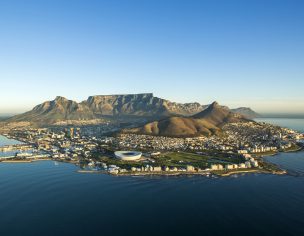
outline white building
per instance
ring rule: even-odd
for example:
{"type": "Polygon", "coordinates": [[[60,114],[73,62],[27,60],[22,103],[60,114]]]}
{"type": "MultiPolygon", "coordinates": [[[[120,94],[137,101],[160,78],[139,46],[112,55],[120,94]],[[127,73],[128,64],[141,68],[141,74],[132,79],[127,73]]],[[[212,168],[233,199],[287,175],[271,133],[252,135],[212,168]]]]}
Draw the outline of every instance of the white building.
{"type": "Polygon", "coordinates": [[[142,154],[141,152],[133,151],[117,151],[113,154],[115,154],[116,158],[118,158],[125,161],[132,161],[137,160],[141,158],[142,154]]]}

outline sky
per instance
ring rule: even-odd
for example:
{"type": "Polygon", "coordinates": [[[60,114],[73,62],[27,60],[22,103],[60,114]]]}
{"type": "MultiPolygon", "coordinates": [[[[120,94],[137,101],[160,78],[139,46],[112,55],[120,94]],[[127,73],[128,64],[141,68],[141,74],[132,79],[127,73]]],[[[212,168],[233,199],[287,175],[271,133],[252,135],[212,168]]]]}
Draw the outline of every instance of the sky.
{"type": "Polygon", "coordinates": [[[207,104],[215,101],[233,108],[241,106],[248,106],[260,113],[304,113],[304,0],[249,0],[245,1],[223,0],[120,0],[105,1],[83,0],[0,0],[0,113],[7,114],[23,112],[44,101],[53,99],[58,95],[77,101],[85,100],[90,95],[138,93],[152,92],[155,96],[178,102],[196,102],[207,104]]]}

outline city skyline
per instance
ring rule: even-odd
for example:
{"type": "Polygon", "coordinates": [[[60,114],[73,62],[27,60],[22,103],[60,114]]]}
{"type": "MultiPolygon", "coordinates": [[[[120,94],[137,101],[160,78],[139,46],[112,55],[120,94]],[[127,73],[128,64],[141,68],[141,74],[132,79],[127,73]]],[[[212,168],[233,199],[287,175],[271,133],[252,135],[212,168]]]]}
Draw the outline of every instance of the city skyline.
{"type": "Polygon", "coordinates": [[[215,101],[233,108],[242,106],[249,107],[260,113],[304,113],[304,96],[302,91],[304,86],[304,28],[303,3],[299,1],[255,1],[243,3],[242,1],[163,1],[115,1],[111,2],[95,1],[86,2],[82,1],[44,1],[42,5],[39,1],[1,1],[0,6],[1,34],[0,42],[1,48],[0,65],[1,88],[0,99],[0,114],[11,114],[22,113],[47,100],[51,100],[60,95],[72,100],[81,101],[92,95],[140,93],[153,92],[155,96],[177,102],[198,102],[202,104],[208,104],[215,101]]]}

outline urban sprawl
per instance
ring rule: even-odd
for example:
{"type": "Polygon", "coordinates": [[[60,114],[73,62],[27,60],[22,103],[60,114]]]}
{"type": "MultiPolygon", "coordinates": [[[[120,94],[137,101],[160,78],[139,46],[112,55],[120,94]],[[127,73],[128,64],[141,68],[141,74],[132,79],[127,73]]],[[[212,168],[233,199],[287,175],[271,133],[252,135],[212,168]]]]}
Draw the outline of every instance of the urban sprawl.
{"type": "MultiPolygon", "coordinates": [[[[99,133],[87,135],[86,127],[66,127],[61,129],[17,127],[6,130],[1,130],[1,134],[9,138],[19,140],[22,144],[4,146],[0,148],[1,155],[0,160],[4,162],[19,162],[51,159],[57,161],[72,162],[80,165],[83,171],[100,171],[105,173],[126,175],[127,174],[201,174],[238,172],[263,171],[267,170],[277,171],[277,169],[269,169],[261,157],[267,155],[271,155],[281,151],[294,151],[301,148],[300,140],[304,138],[302,134],[292,130],[264,123],[248,122],[244,123],[231,123],[224,126],[220,135],[208,137],[177,138],[123,133],[106,137],[98,128],[99,133]],[[135,161],[128,161],[118,160],[113,153],[119,150],[139,151],[143,154],[140,159],[135,161]]],[[[106,124],[107,130],[110,127],[116,131],[117,127],[106,124]]]]}

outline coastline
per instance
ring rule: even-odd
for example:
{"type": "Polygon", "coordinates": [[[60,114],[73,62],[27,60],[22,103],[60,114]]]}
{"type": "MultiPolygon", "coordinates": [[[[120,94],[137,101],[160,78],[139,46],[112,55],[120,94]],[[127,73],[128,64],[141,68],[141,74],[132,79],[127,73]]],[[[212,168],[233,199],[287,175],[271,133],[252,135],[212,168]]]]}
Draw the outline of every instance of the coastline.
{"type": "MultiPolygon", "coordinates": [[[[291,153],[304,151],[304,147],[300,146],[296,149],[284,151],[281,151],[274,153],[270,155],[261,155],[260,157],[262,161],[270,165],[274,166],[279,169],[282,173],[282,174],[288,174],[288,170],[285,170],[283,167],[273,163],[268,160],[265,159],[268,157],[274,157],[282,153],[291,153]]],[[[275,172],[274,174],[278,174],[280,175],[281,173],[276,171],[275,172]]]]}
{"type": "Polygon", "coordinates": [[[216,171],[212,171],[208,170],[208,171],[197,172],[193,171],[189,172],[186,171],[182,172],[177,171],[173,172],[157,171],[159,172],[131,172],[115,173],[111,173],[107,171],[103,170],[77,170],[78,173],[93,174],[106,174],[114,176],[190,176],[192,175],[207,176],[211,175],[221,177],[226,177],[231,175],[244,174],[258,173],[262,174],[266,174],[283,175],[288,173],[285,170],[281,169],[276,171],[272,171],[264,169],[246,169],[232,170],[216,171]]]}
{"type": "MultiPolygon", "coordinates": [[[[275,156],[281,153],[299,152],[304,150],[303,146],[296,145],[288,150],[283,150],[272,153],[263,154],[263,153],[256,154],[256,157],[260,159],[262,167],[257,169],[256,168],[246,169],[238,169],[217,171],[206,169],[208,170],[196,171],[189,171],[191,172],[183,171],[162,171],[156,172],[152,171],[142,172],[135,172],[129,171],[116,173],[110,172],[106,170],[98,170],[80,169],[76,171],[79,173],[90,173],[107,174],[115,176],[147,176],[151,175],[160,176],[173,176],[192,175],[196,175],[207,176],[212,175],[224,177],[232,175],[243,174],[257,173],[268,174],[275,174],[279,175],[288,174],[288,172],[282,168],[282,167],[268,161],[264,158],[271,156],[275,156]]],[[[0,163],[30,163],[38,161],[55,161],[77,165],[80,162],[76,161],[67,160],[48,158],[43,159],[34,159],[16,160],[10,159],[12,160],[4,160],[0,161],[0,163]]],[[[28,143],[23,140],[21,141],[17,138],[13,138],[19,142],[28,143]]]]}
{"type": "Polygon", "coordinates": [[[22,160],[6,160],[0,161],[0,163],[30,163],[40,161],[53,161],[53,159],[49,158],[45,159],[38,159],[22,160]]]}
{"type": "MultiPolygon", "coordinates": [[[[155,172],[151,171],[143,172],[133,172],[129,171],[120,173],[112,173],[108,171],[104,170],[98,170],[80,169],[76,170],[77,173],[88,174],[105,174],[115,176],[189,176],[193,175],[206,176],[212,175],[220,177],[227,177],[232,175],[245,174],[257,173],[264,174],[268,174],[281,175],[288,174],[288,172],[279,166],[268,161],[263,158],[268,157],[266,156],[261,157],[262,161],[274,167],[273,170],[261,168],[249,169],[237,169],[231,170],[215,171],[209,170],[197,172],[198,171],[182,171],[184,172],[176,171],[161,171],[155,172]]],[[[65,163],[73,164],[77,166],[80,162],[54,159],[50,158],[45,159],[20,160],[4,160],[0,162],[1,163],[33,163],[39,161],[55,161],[65,163]]],[[[272,155],[267,156],[274,156],[278,154],[278,153],[272,155]]]]}
{"type": "Polygon", "coordinates": [[[264,174],[283,175],[288,174],[288,171],[277,165],[266,160],[264,159],[267,157],[271,156],[275,156],[281,153],[286,153],[299,152],[304,150],[304,148],[299,146],[296,150],[284,151],[275,152],[275,153],[267,155],[260,155],[259,158],[261,159],[262,163],[266,163],[271,166],[272,166],[273,170],[263,168],[255,169],[243,169],[235,170],[213,171],[211,170],[199,172],[134,172],[114,173],[110,173],[106,171],[93,171],[87,170],[83,171],[79,171],[77,172],[84,173],[100,173],[107,174],[115,176],[147,176],[151,175],[160,176],[171,176],[194,175],[199,175],[203,176],[212,175],[223,177],[227,177],[231,175],[238,174],[246,174],[257,173],[264,174]]]}
{"type": "Polygon", "coordinates": [[[288,150],[278,151],[277,151],[271,154],[262,154],[264,153],[260,154],[262,155],[256,154],[257,157],[262,158],[271,156],[275,156],[281,153],[288,153],[297,152],[304,151],[304,147],[299,146],[295,149],[288,150]]]}
{"type": "MultiPolygon", "coordinates": [[[[193,175],[206,176],[212,175],[220,177],[227,177],[232,175],[245,174],[250,174],[254,173],[267,174],[281,175],[288,174],[288,172],[280,167],[266,160],[262,160],[269,164],[274,166],[278,169],[273,171],[261,168],[259,169],[248,169],[232,170],[216,171],[212,171],[208,170],[208,171],[197,172],[193,171],[189,172],[183,171],[185,172],[167,172],[163,171],[159,172],[131,172],[115,173],[111,173],[105,170],[86,170],[80,169],[75,171],[78,173],[87,174],[106,174],[114,176],[189,176],[193,175]]],[[[40,161],[55,161],[72,164],[77,165],[79,162],[66,161],[49,158],[47,159],[24,160],[5,160],[0,162],[1,163],[32,163],[40,161]]]]}
{"type": "MultiPolygon", "coordinates": [[[[86,170],[82,169],[76,170],[77,173],[81,173],[88,174],[92,173],[97,174],[108,174],[114,176],[173,176],[185,176],[194,175],[207,176],[212,175],[222,177],[227,177],[232,175],[256,173],[282,175],[289,173],[281,167],[264,159],[270,156],[275,156],[281,153],[285,153],[298,152],[303,151],[303,147],[299,147],[298,149],[284,152],[278,152],[268,155],[260,155],[259,157],[262,163],[267,165],[268,169],[263,167],[258,169],[240,169],[217,171],[208,170],[199,172],[193,171],[189,172],[185,171],[181,172],[180,171],[174,172],[165,171],[155,172],[151,171],[145,172],[133,172],[129,171],[120,173],[111,173],[105,170],[86,170]]],[[[4,160],[0,162],[1,163],[31,163],[39,161],[55,161],[77,165],[80,162],[76,161],[62,160],[60,159],[47,158],[43,159],[39,159],[19,160],[4,160]]]]}
{"type": "MultiPolygon", "coordinates": [[[[153,172],[131,172],[115,173],[111,173],[105,170],[92,170],[80,169],[76,170],[77,173],[88,174],[105,174],[115,176],[192,176],[196,175],[201,176],[207,176],[212,175],[220,177],[227,177],[231,175],[238,174],[249,174],[253,173],[268,174],[279,174],[277,175],[287,174],[287,172],[280,168],[280,171],[272,171],[265,169],[259,168],[261,169],[246,169],[232,170],[216,171],[208,170],[199,172],[193,171],[185,171],[181,172],[177,171],[167,172],[163,171],[153,172]]],[[[40,161],[57,161],[59,162],[73,164],[77,166],[78,162],[73,161],[55,160],[57,159],[48,158],[46,159],[24,160],[4,160],[0,162],[1,163],[32,163],[40,161]]]]}

